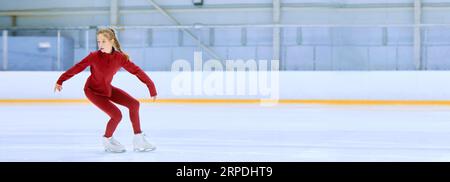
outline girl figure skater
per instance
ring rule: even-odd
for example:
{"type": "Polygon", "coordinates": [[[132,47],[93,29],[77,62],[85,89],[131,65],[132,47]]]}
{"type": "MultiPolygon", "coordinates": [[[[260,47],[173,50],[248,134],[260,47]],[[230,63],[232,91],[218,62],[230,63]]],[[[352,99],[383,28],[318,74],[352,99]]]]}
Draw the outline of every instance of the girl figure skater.
{"type": "Polygon", "coordinates": [[[55,91],[61,91],[63,82],[69,79],[89,66],[91,74],[87,80],[84,89],[86,97],[95,105],[111,117],[107,124],[105,133],[103,137],[103,144],[106,152],[126,152],[125,147],[112,137],[115,130],[122,118],[122,114],[114,103],[122,105],[128,108],[130,118],[134,132],[133,146],[135,151],[151,151],[157,148],[148,142],[140,127],[139,110],[140,102],[124,91],[111,85],[114,74],[122,67],[139,78],[139,80],[146,84],[149,90],[152,100],[155,101],[157,93],[153,82],[142,69],[129,60],[128,55],[121,50],[121,47],[113,29],[108,28],[106,29],[100,29],[97,33],[97,41],[99,50],[91,53],[81,61],[62,74],[57,81],[55,87],[55,91]]]}

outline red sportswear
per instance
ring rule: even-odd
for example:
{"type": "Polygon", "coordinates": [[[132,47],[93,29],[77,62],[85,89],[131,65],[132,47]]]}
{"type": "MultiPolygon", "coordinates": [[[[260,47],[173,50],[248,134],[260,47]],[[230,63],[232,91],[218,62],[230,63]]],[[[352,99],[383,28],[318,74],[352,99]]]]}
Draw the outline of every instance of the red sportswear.
{"type": "Polygon", "coordinates": [[[112,86],[111,84],[113,77],[118,70],[123,67],[126,70],[139,78],[139,80],[146,84],[152,97],[157,95],[154,83],[153,82],[142,69],[129,60],[124,54],[113,49],[113,53],[104,53],[100,51],[91,52],[90,54],[81,61],[69,69],[59,77],[56,84],[62,85],[62,83],[82,71],[89,65],[91,74],[87,80],[84,89],[88,89],[92,91],[97,95],[111,97],[112,90],[112,86]]]}

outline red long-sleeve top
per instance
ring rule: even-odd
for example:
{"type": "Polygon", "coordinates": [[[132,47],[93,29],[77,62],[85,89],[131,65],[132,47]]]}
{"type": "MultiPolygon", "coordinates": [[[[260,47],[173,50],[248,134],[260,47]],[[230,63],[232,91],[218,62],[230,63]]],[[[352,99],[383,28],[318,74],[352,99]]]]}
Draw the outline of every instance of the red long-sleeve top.
{"type": "Polygon", "coordinates": [[[111,53],[104,53],[100,51],[91,52],[90,54],[81,61],[69,69],[59,77],[56,84],[62,85],[62,83],[82,71],[89,65],[91,74],[87,80],[84,89],[89,89],[95,93],[95,94],[110,97],[111,95],[112,88],[111,84],[113,77],[118,70],[123,67],[126,70],[139,78],[139,80],[146,84],[149,90],[151,96],[156,96],[157,94],[154,83],[141,68],[136,65],[126,57],[122,52],[114,51],[111,53]]]}

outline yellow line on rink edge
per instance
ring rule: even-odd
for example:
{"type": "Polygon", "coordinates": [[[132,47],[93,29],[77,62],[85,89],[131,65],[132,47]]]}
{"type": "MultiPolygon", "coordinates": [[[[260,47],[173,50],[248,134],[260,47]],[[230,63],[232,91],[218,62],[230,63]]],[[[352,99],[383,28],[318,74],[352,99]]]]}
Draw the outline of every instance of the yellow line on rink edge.
{"type": "MultiPolygon", "coordinates": [[[[310,100],[288,99],[282,99],[277,101],[275,100],[267,100],[263,102],[267,103],[290,104],[314,104],[337,105],[433,105],[450,106],[450,100],[310,100]]],[[[194,104],[259,104],[264,103],[259,99],[157,99],[155,103],[194,104]]],[[[89,103],[88,99],[0,99],[0,104],[51,104],[80,103],[89,103]]],[[[137,99],[143,103],[154,103],[149,99],[137,99]]]]}

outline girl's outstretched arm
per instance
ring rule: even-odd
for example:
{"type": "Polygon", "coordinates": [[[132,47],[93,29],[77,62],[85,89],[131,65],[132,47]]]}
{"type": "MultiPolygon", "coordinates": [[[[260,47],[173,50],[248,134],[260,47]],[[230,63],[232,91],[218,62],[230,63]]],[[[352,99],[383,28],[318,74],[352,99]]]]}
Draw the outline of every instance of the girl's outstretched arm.
{"type": "Polygon", "coordinates": [[[58,89],[59,92],[62,88],[62,86],[63,82],[69,79],[75,75],[82,71],[88,66],[91,64],[91,61],[94,53],[90,53],[90,54],[83,59],[83,60],[76,64],[65,72],[60,76],[56,83],[55,90],[57,89],[57,85],[59,85],[61,89],[58,89]]]}
{"type": "Polygon", "coordinates": [[[131,61],[128,59],[123,59],[122,62],[122,67],[129,72],[134,75],[138,77],[140,81],[146,84],[149,90],[150,94],[150,95],[155,101],[157,93],[155,86],[155,85],[148,75],[139,67],[131,61]]]}

